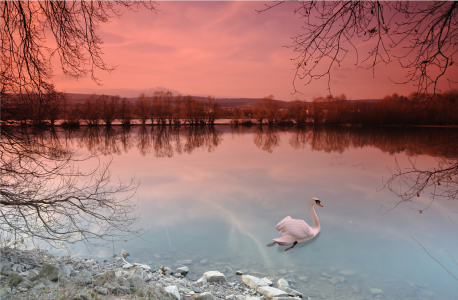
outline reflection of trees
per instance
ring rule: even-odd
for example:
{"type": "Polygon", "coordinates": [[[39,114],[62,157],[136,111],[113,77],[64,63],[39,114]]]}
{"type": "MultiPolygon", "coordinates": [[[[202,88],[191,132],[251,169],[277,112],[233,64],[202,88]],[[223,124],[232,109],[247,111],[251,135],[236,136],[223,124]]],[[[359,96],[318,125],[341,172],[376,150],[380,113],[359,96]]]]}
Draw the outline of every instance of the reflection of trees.
{"type": "Polygon", "coordinates": [[[141,155],[145,156],[145,155],[151,151],[151,138],[149,134],[148,135],[148,131],[145,126],[142,126],[139,131],[138,133],[137,140],[137,147],[141,155]]]}
{"type": "Polygon", "coordinates": [[[154,152],[155,156],[160,157],[172,157],[173,155],[173,148],[170,142],[170,127],[168,126],[162,126],[158,127],[152,127],[153,144],[154,152]]]}
{"type": "Polygon", "coordinates": [[[312,127],[296,126],[298,127],[294,127],[291,131],[292,131],[291,137],[289,141],[289,143],[294,149],[305,148],[306,145],[309,144],[312,137],[313,133],[312,127]]]}
{"type": "MultiPolygon", "coordinates": [[[[440,156],[436,158],[436,163],[426,168],[419,167],[414,160],[410,160],[407,166],[399,164],[396,160],[396,170],[392,172],[392,176],[386,181],[385,186],[392,191],[400,199],[395,205],[389,208],[390,210],[404,202],[410,202],[422,195],[431,198],[431,202],[426,207],[419,209],[420,213],[429,207],[433,201],[437,199],[454,200],[458,199],[458,137],[455,135],[454,137],[450,136],[451,139],[440,145],[441,147],[440,156]]],[[[452,220],[457,226],[457,223],[452,220]]]]}
{"type": "Polygon", "coordinates": [[[120,140],[123,146],[123,149],[126,154],[133,146],[133,141],[130,133],[131,129],[131,127],[129,126],[123,126],[121,134],[121,138],[120,140]]]}
{"type": "MultiPolygon", "coordinates": [[[[108,128],[102,127],[93,127],[89,126],[83,129],[65,130],[63,136],[66,143],[70,145],[75,141],[78,148],[86,147],[92,154],[99,153],[106,155],[117,154],[128,151],[135,145],[141,155],[145,155],[149,153],[153,152],[156,157],[171,157],[176,153],[180,155],[184,152],[191,153],[197,148],[201,148],[205,149],[209,152],[213,152],[222,140],[222,132],[217,128],[210,126],[198,126],[182,127],[176,126],[130,127],[112,126],[108,128]]],[[[58,142],[57,134],[55,138],[58,142]]],[[[46,137],[51,142],[50,137],[46,137]]]]}
{"type": "Polygon", "coordinates": [[[186,141],[184,147],[184,151],[190,154],[194,150],[198,148],[205,148],[209,152],[213,152],[216,148],[221,142],[222,138],[222,132],[212,126],[202,126],[198,127],[188,127],[185,132],[186,136],[186,141]]]}
{"type": "Polygon", "coordinates": [[[137,217],[134,213],[135,206],[129,200],[136,188],[131,183],[114,185],[110,183],[109,164],[101,165],[85,173],[79,170],[79,163],[94,157],[76,158],[73,151],[67,147],[68,140],[66,136],[60,137],[57,131],[38,130],[33,128],[2,126],[0,165],[0,224],[2,241],[16,247],[26,238],[42,240],[52,244],[71,243],[84,240],[88,245],[121,240],[138,233],[131,228],[137,217]]]}
{"type": "Polygon", "coordinates": [[[270,153],[272,153],[274,148],[279,146],[280,144],[280,137],[278,131],[278,129],[272,126],[260,126],[255,129],[254,136],[254,141],[255,145],[261,149],[270,153]]]}

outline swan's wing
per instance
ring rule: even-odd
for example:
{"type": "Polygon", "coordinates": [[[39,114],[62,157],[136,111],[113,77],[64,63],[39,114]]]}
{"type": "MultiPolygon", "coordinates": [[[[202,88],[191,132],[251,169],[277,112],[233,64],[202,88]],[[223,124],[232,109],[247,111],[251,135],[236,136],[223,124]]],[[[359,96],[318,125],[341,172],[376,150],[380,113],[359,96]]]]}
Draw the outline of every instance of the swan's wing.
{"type": "Polygon", "coordinates": [[[305,221],[301,220],[293,219],[290,217],[286,217],[286,218],[282,220],[278,225],[277,223],[276,229],[283,235],[291,235],[297,238],[296,239],[296,240],[301,239],[306,239],[314,236],[314,232],[312,229],[305,221]]]}
{"type": "Polygon", "coordinates": [[[291,235],[284,235],[280,237],[273,240],[280,245],[288,245],[293,244],[296,240],[297,242],[297,238],[291,235]]]}
{"type": "Polygon", "coordinates": [[[276,225],[275,229],[280,232],[278,233],[281,234],[282,230],[286,225],[286,223],[290,220],[291,220],[293,219],[289,216],[286,217],[276,225]]]}

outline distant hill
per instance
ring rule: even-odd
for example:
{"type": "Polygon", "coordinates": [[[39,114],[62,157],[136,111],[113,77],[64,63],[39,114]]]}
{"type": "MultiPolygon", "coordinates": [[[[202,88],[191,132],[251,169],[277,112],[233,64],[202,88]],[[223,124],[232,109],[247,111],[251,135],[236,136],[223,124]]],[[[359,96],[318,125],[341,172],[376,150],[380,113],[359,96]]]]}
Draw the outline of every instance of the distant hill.
{"type": "MultiPolygon", "coordinates": [[[[222,107],[227,108],[235,108],[235,107],[247,109],[252,108],[257,101],[262,98],[214,98],[222,107]]],[[[69,100],[74,103],[82,103],[93,95],[91,94],[66,93],[69,100]]],[[[370,103],[378,101],[380,99],[361,99],[359,100],[347,100],[350,102],[368,102],[370,103]]],[[[277,100],[275,99],[272,101],[278,102],[281,107],[287,107],[288,101],[277,100]]],[[[193,96],[194,99],[198,100],[203,101],[207,99],[207,97],[193,96]]],[[[138,99],[138,97],[132,97],[127,99],[131,102],[136,102],[138,99]]],[[[94,94],[95,97],[101,96],[98,94],[94,94]]]]}

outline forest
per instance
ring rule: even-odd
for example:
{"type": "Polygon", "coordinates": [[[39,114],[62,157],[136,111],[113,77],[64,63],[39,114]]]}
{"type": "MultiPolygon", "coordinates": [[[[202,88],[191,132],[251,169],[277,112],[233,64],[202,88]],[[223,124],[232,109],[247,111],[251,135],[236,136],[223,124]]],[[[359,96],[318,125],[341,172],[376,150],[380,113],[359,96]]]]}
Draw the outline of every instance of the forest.
{"type": "Polygon", "coordinates": [[[283,103],[273,100],[273,96],[264,97],[250,106],[222,107],[211,95],[204,101],[195,99],[191,96],[174,95],[170,92],[156,92],[152,95],[140,94],[136,102],[119,96],[93,95],[89,97],[82,103],[71,102],[64,93],[53,91],[46,94],[4,95],[1,104],[3,125],[14,124],[41,126],[52,126],[56,124],[71,127],[83,125],[92,126],[111,126],[115,123],[124,126],[140,123],[144,125],[214,125],[216,120],[224,119],[234,125],[251,125],[256,124],[279,125],[310,124],[317,125],[329,124],[334,125],[398,125],[449,126],[458,125],[458,92],[450,91],[433,95],[413,93],[408,96],[403,96],[396,94],[389,95],[377,101],[348,101],[346,95],[318,97],[309,100],[297,100],[283,103]]]}

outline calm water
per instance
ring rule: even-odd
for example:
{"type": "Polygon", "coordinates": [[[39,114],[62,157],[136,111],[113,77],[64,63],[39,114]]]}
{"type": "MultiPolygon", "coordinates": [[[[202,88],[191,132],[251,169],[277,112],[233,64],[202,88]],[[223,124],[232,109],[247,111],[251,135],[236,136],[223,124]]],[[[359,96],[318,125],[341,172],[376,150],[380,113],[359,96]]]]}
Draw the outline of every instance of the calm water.
{"type": "MultiPolygon", "coordinates": [[[[455,133],[446,130],[422,129],[333,128],[314,130],[310,128],[281,130],[255,127],[234,129],[228,126],[218,126],[213,130],[202,128],[161,129],[136,127],[128,131],[117,128],[110,131],[92,129],[57,134],[71,147],[78,148],[81,156],[90,152],[103,154],[103,159],[113,158],[112,175],[126,181],[133,176],[141,183],[137,195],[141,223],[151,229],[143,238],[116,245],[116,250],[125,249],[131,253],[130,260],[138,259],[155,267],[162,265],[177,267],[180,260],[190,260],[191,279],[199,279],[204,271],[217,270],[224,272],[231,280],[240,280],[234,273],[239,269],[276,280],[281,277],[291,280],[294,288],[315,299],[371,299],[370,287],[382,289],[386,299],[454,299],[458,293],[458,282],[424,251],[414,238],[458,278],[458,267],[446,251],[450,251],[458,259],[458,230],[452,219],[458,224],[458,203],[454,201],[434,201],[430,208],[418,214],[430,204],[430,198],[423,196],[389,211],[398,201],[392,191],[383,188],[383,183],[395,169],[395,157],[402,166],[408,167],[408,159],[414,160],[419,167],[433,167],[442,153],[437,143],[455,133]],[[315,207],[322,227],[319,236],[284,253],[285,246],[265,247],[278,235],[274,226],[285,216],[302,219],[311,224],[307,203],[311,197],[319,197],[324,207],[315,207]]],[[[92,250],[90,256],[110,257],[112,249],[92,250]]]]}

